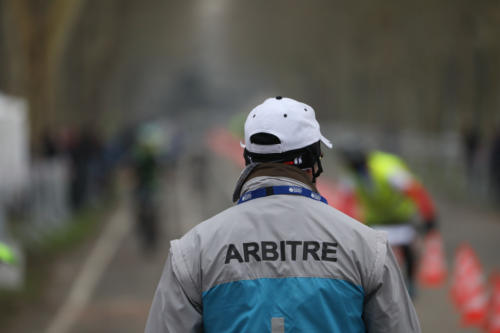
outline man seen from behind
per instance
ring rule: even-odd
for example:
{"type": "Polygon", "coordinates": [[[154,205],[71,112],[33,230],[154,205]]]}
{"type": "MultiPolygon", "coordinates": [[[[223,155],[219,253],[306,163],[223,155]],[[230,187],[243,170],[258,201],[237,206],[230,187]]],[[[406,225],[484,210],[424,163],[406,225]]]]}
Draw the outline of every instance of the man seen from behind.
{"type": "Polygon", "coordinates": [[[321,143],[331,149],[331,143],[321,133],[313,108],[294,99],[278,97],[267,100],[250,112],[245,123],[245,146],[244,155],[246,166],[238,180],[233,198],[234,206],[203,222],[191,230],[180,239],[172,241],[169,255],[152,304],[146,328],[147,333],[180,332],[232,333],[351,332],[364,332],[405,333],[420,332],[419,322],[395,259],[384,234],[371,229],[332,208],[316,189],[315,180],[322,173],[321,156],[321,143]]]}

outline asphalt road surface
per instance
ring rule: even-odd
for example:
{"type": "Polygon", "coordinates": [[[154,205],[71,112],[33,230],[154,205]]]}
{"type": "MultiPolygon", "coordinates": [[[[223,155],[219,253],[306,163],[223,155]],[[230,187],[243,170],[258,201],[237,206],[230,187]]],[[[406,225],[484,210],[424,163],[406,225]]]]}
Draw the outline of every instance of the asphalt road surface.
{"type": "MultiPolygon", "coordinates": [[[[200,155],[185,157],[176,168],[165,174],[161,196],[161,207],[162,211],[160,243],[154,254],[145,254],[139,245],[135,232],[132,209],[128,195],[124,194],[116,210],[110,213],[108,221],[97,238],[90,240],[79,250],[66,256],[54,265],[45,295],[41,301],[33,304],[13,318],[11,325],[1,331],[5,333],[14,332],[80,333],[89,332],[123,333],[143,331],[152,298],[168,252],[169,240],[180,236],[199,222],[229,206],[233,187],[240,170],[232,164],[219,159],[200,155]]],[[[463,241],[468,241],[476,251],[487,272],[500,267],[497,245],[500,233],[500,219],[498,214],[463,206],[453,205],[439,199],[438,205],[448,264],[452,261],[455,248],[463,241]]],[[[460,317],[450,302],[447,286],[436,290],[419,289],[416,307],[421,320],[423,332],[480,332],[476,329],[464,329],[460,327],[460,317]]]]}

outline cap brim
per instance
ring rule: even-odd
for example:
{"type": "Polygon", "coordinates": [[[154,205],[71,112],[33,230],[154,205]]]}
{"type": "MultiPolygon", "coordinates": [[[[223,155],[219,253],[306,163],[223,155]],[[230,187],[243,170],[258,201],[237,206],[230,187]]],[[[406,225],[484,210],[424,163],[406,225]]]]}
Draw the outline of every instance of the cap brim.
{"type": "Polygon", "coordinates": [[[322,135],[321,136],[321,143],[322,141],[324,145],[330,149],[333,147],[332,143],[322,135]]]}

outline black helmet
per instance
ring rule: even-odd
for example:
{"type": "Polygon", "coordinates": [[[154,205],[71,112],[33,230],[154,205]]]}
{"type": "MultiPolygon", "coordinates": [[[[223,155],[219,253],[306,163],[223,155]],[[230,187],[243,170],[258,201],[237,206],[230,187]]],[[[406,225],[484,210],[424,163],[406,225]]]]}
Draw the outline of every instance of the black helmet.
{"type": "Polygon", "coordinates": [[[346,146],[341,148],[340,146],[339,151],[343,161],[347,166],[349,168],[354,171],[358,172],[366,170],[367,158],[367,152],[363,149],[357,146],[346,146]]]}

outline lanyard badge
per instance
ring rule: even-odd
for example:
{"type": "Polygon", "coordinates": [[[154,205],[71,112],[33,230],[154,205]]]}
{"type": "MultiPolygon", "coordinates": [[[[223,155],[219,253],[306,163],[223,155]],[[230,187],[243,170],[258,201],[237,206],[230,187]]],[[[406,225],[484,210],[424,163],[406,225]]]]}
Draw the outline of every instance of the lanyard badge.
{"type": "Polygon", "coordinates": [[[238,201],[238,205],[239,204],[255,199],[272,195],[298,195],[302,196],[318,201],[328,204],[327,200],[322,196],[318,193],[302,187],[298,186],[272,186],[270,187],[261,188],[251,191],[247,192],[242,195],[238,201]]]}

